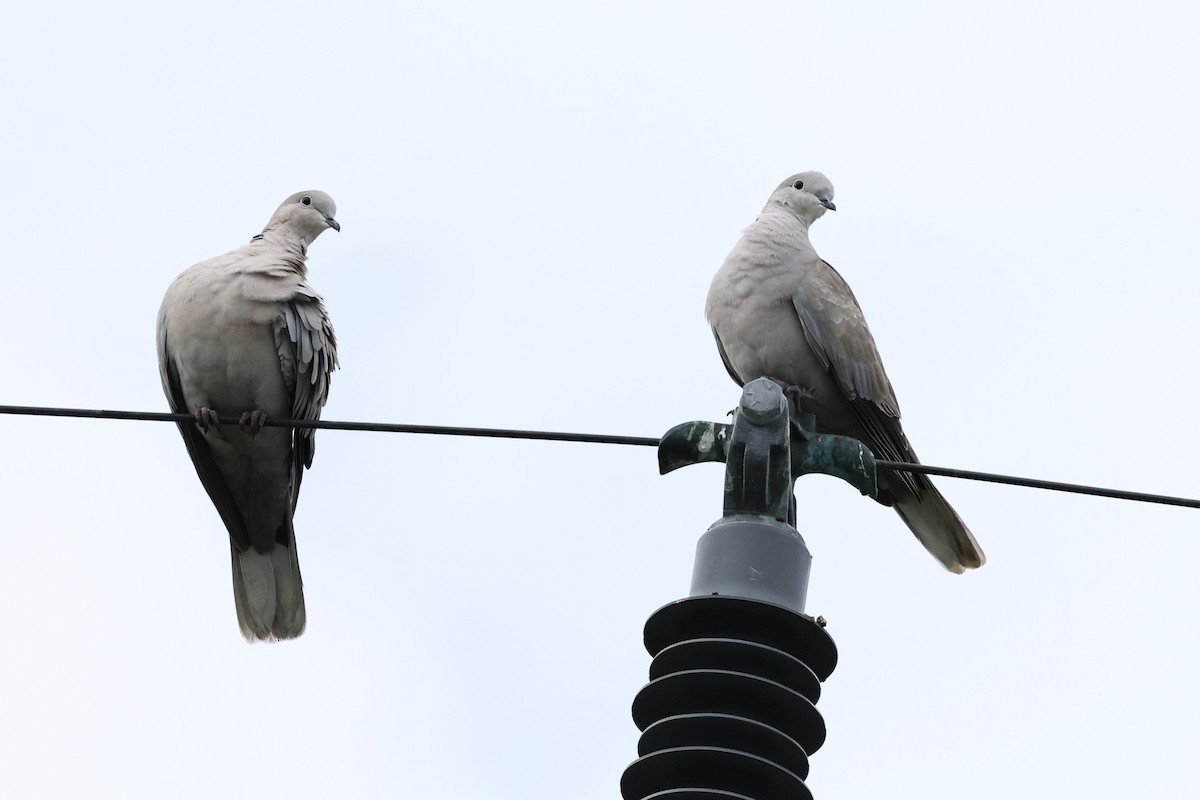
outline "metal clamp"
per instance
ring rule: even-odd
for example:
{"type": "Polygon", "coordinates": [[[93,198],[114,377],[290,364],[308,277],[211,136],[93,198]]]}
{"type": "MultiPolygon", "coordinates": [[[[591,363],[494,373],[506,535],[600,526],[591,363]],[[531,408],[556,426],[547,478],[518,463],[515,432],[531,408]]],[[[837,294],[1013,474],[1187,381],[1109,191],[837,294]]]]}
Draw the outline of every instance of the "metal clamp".
{"type": "Polygon", "coordinates": [[[815,473],[831,475],[849,483],[865,495],[877,495],[876,466],[873,454],[863,443],[849,437],[817,434],[812,415],[799,415],[780,386],[770,379],[760,378],[746,384],[732,425],[702,421],[689,422],[674,427],[663,436],[658,448],[660,475],[689,465],[706,462],[723,462],[727,464],[724,506],[724,514],[757,514],[786,522],[795,479],[801,475],[815,473]]]}

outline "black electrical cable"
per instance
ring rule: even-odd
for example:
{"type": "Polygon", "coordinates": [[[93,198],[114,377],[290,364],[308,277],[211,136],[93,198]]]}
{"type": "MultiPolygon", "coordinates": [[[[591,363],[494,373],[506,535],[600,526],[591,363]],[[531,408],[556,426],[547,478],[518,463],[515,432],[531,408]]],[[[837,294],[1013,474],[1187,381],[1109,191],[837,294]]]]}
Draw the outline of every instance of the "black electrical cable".
{"type": "MultiPolygon", "coordinates": [[[[599,434],[445,426],[315,420],[269,419],[264,423],[268,427],[303,428],[480,437],[562,441],[657,447],[660,441],[656,438],[599,434]]],[[[171,422],[195,422],[194,416],[185,414],[19,406],[0,406],[0,414],[171,422]]],[[[222,416],[218,419],[222,425],[238,426],[239,418],[222,416]]]]}
{"type": "MultiPolygon", "coordinates": [[[[508,429],[316,420],[286,420],[268,419],[265,424],[270,427],[304,428],[536,440],[657,447],[660,439],[649,437],[508,429]]],[[[877,459],[877,468],[891,471],[923,473],[941,476],[1128,500],[1193,508],[1200,508],[1200,500],[1097,487],[1068,483],[877,459]]],[[[194,422],[192,415],[154,412],[139,412],[87,409],[0,405],[0,414],[170,422],[194,422]]],[[[239,419],[235,417],[219,417],[222,425],[239,425],[239,419]]]]}
{"type": "Polygon", "coordinates": [[[1060,482],[925,465],[883,460],[876,460],[877,468],[895,471],[933,474],[948,477],[1020,486],[1055,491],[1084,494],[1136,501],[1171,505],[1194,508],[1200,508],[1200,500],[1096,487],[1060,482]]]}

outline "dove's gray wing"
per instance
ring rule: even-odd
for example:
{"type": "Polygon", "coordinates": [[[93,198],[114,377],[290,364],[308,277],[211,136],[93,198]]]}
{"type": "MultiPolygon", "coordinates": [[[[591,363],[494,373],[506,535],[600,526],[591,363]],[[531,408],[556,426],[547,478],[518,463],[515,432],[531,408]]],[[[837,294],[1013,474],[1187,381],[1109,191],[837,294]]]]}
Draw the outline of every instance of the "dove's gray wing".
{"type": "MultiPolygon", "coordinates": [[[[821,260],[811,269],[805,271],[791,298],[809,348],[834,378],[863,432],[859,434],[877,457],[896,461],[919,462],[902,429],[899,405],[860,307],[849,286],[831,265],[821,260]]],[[[952,572],[983,566],[986,558],[968,528],[925,474],[898,471],[881,477],[879,501],[891,505],[925,547],[952,572]]]]}
{"type": "MultiPolygon", "coordinates": [[[[285,386],[292,395],[292,417],[298,420],[318,420],[328,397],[331,374],[337,367],[336,340],[332,326],[321,297],[304,283],[300,283],[292,299],[279,304],[279,313],[274,322],[274,335],[285,386]]],[[[293,437],[291,504],[294,511],[304,468],[312,466],[315,451],[315,431],[309,428],[295,430],[293,437]]]]}
{"type": "MultiPolygon", "coordinates": [[[[202,432],[194,423],[177,423],[177,427],[203,486],[210,497],[236,546],[243,551],[250,547],[250,541],[243,515],[237,504],[202,432]]],[[[161,383],[171,411],[178,414],[193,414],[196,410],[190,407],[184,397],[168,334],[164,307],[159,313],[157,325],[157,347],[161,383]]]]}
{"type": "Polygon", "coordinates": [[[738,373],[734,367],[731,361],[719,334],[715,328],[711,328],[718,350],[719,354],[728,373],[734,381],[740,385],[744,386],[746,382],[738,373]]]}
{"type": "MultiPolygon", "coordinates": [[[[868,445],[875,455],[888,460],[915,461],[916,457],[900,426],[900,409],[877,348],[860,307],[850,287],[832,266],[823,260],[807,271],[792,295],[792,304],[800,319],[806,341],[813,352],[830,372],[850,404],[855,417],[865,430],[868,445]]],[[[911,473],[900,473],[899,477],[915,495],[921,493],[918,482],[911,473]]]]}

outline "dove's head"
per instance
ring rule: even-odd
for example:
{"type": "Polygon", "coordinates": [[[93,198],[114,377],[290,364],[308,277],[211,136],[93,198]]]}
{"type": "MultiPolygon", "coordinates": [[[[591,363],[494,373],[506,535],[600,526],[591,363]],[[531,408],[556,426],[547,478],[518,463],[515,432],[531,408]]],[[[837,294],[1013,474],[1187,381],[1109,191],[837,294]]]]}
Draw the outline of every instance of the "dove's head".
{"type": "Polygon", "coordinates": [[[326,193],[316,190],[296,192],[287,198],[279,207],[268,224],[267,229],[285,227],[302,239],[305,245],[309,244],[328,228],[340,231],[340,225],[335,218],[336,206],[332,198],[326,193]]]}
{"type": "Polygon", "coordinates": [[[785,207],[806,223],[810,223],[824,214],[826,210],[837,210],[833,201],[834,191],[832,184],[827,177],[818,172],[804,172],[792,176],[783,181],[773,194],[769,203],[785,207]]]}

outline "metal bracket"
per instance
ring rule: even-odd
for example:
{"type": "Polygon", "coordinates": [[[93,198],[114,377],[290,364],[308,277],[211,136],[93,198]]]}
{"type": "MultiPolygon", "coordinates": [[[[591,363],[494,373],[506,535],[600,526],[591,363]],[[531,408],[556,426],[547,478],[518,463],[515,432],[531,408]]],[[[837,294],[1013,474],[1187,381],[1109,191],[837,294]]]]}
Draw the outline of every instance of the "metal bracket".
{"type": "Polygon", "coordinates": [[[786,522],[795,479],[804,474],[817,473],[830,475],[848,482],[865,495],[876,497],[877,491],[875,459],[869,449],[855,438],[816,433],[813,415],[799,415],[778,383],[767,378],[760,378],[745,385],[732,425],[700,421],[685,423],[674,427],[661,438],[658,451],[660,475],[692,464],[715,461],[726,463],[724,514],[758,514],[786,522]]]}
{"type": "Polygon", "coordinates": [[[646,623],[644,641],[652,658],[650,680],[633,701],[633,717],[642,734],[638,744],[639,758],[626,769],[620,783],[624,800],[676,797],[785,798],[812,800],[806,784],[809,757],[825,741],[825,724],[815,707],[822,682],[837,664],[837,650],[823,622],[804,613],[812,557],[801,535],[787,521],[795,476],[817,472],[842,478],[866,494],[876,493],[875,460],[868,449],[853,438],[816,434],[814,418],[793,413],[789,397],[776,382],[762,378],[746,385],[732,425],[693,421],[673,428],[659,441],[660,472],[706,461],[726,462],[724,513],[698,540],[689,597],[661,608],[646,623]]]}

